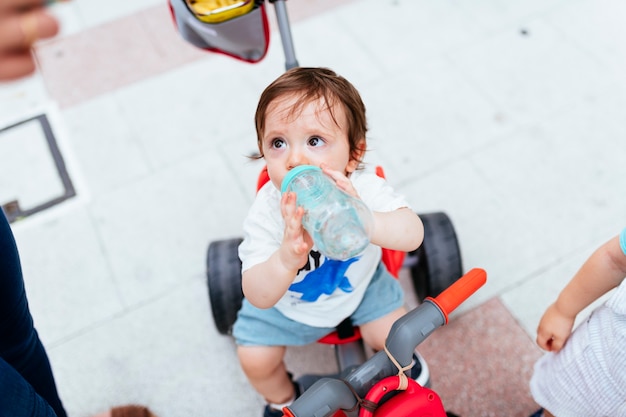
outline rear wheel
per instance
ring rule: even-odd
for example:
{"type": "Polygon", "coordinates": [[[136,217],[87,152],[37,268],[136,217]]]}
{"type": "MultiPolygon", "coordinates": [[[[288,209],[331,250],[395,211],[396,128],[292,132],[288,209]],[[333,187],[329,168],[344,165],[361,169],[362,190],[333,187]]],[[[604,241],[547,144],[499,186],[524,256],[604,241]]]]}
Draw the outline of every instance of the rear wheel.
{"type": "Polygon", "coordinates": [[[418,214],[424,225],[424,241],[418,249],[409,253],[407,257],[407,264],[410,268],[413,282],[418,299],[422,301],[428,296],[435,297],[462,276],[462,263],[460,250],[454,228],[448,216],[442,212],[434,212],[436,213],[418,214]]]}
{"type": "Polygon", "coordinates": [[[226,335],[232,333],[232,328],[242,304],[243,296],[241,285],[241,262],[238,255],[238,246],[242,241],[241,237],[227,240],[215,241],[209,245],[206,262],[206,271],[209,296],[214,322],[219,333],[226,335]]]}

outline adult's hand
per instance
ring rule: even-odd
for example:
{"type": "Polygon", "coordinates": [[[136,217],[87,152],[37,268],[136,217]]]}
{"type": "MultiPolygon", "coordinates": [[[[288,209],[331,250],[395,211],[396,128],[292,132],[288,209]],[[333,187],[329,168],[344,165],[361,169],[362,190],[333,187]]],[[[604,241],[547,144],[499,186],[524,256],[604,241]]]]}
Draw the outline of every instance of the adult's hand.
{"type": "Polygon", "coordinates": [[[6,81],[18,79],[34,72],[36,68],[34,57],[31,50],[32,45],[39,39],[49,38],[56,35],[60,29],[57,19],[46,11],[45,0],[0,0],[0,81],[6,81]]]}

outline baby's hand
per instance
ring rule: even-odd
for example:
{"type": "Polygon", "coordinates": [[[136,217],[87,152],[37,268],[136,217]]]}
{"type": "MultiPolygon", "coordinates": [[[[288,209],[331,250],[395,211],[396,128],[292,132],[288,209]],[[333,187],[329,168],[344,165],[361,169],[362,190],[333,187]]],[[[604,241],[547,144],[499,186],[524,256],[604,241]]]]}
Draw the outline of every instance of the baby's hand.
{"type": "Polygon", "coordinates": [[[549,351],[558,352],[564,345],[570,335],[575,321],[575,317],[570,317],[565,315],[559,310],[555,304],[552,304],[546,311],[540,321],[537,332],[537,344],[545,350],[549,351]]]}
{"type": "Polygon", "coordinates": [[[283,193],[281,200],[281,213],[285,223],[285,227],[283,239],[279,252],[280,260],[287,269],[292,270],[297,270],[304,266],[308,260],[309,253],[313,245],[312,239],[302,225],[302,218],[304,214],[304,208],[296,206],[296,194],[292,192],[283,193]]]}
{"type": "Polygon", "coordinates": [[[343,172],[330,169],[327,165],[323,164],[320,167],[324,173],[332,178],[335,182],[338,188],[350,195],[357,198],[360,198],[353,185],[350,180],[343,172]]]}

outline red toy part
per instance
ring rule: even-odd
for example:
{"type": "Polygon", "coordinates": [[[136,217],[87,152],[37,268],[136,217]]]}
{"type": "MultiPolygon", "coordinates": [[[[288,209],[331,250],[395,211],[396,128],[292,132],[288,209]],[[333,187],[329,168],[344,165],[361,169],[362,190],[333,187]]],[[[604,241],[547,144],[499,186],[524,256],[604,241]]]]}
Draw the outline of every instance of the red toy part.
{"type": "MultiPolygon", "coordinates": [[[[283,416],[286,417],[295,417],[291,411],[286,407],[284,408],[283,409],[283,416]]],[[[343,411],[340,410],[335,413],[332,417],[346,417],[345,413],[343,411]]]]}
{"type": "Polygon", "coordinates": [[[265,8],[264,2],[259,3],[248,13],[220,23],[207,23],[193,17],[193,13],[184,4],[184,0],[168,0],[169,11],[175,26],[180,34],[186,41],[195,46],[209,52],[222,54],[249,63],[258,63],[265,57],[269,49],[270,27],[265,8]],[[180,12],[184,11],[185,16],[177,16],[176,9],[180,12]],[[256,52],[251,54],[251,49],[256,52]],[[202,35],[196,32],[201,31],[202,35]],[[177,2],[174,6],[172,2],[177,2]]]}
{"type": "MultiPolygon", "coordinates": [[[[446,417],[446,413],[443,405],[437,393],[428,388],[423,387],[413,380],[408,378],[408,386],[406,390],[401,391],[382,404],[372,412],[362,406],[358,417],[446,417]]],[[[377,403],[382,399],[382,397],[390,392],[398,389],[401,379],[397,376],[393,376],[382,379],[367,393],[366,400],[377,403]]]]}
{"type": "Polygon", "coordinates": [[[478,290],[486,281],[486,271],[479,268],[474,268],[465,274],[454,283],[435,298],[427,297],[427,299],[433,302],[441,311],[445,318],[445,323],[448,324],[448,315],[462,303],[472,294],[478,290]]]}
{"type": "Polygon", "coordinates": [[[347,343],[360,340],[361,338],[361,333],[359,327],[353,327],[354,335],[347,337],[340,337],[338,332],[335,331],[325,336],[318,340],[319,343],[334,345],[347,343]]]}

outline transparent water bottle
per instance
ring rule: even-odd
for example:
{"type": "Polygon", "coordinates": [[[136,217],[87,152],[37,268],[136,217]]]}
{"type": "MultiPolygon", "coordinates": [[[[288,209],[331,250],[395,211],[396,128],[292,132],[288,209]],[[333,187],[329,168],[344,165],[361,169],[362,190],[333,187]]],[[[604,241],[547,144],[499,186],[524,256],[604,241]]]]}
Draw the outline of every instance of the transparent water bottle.
{"type": "Polygon", "coordinates": [[[372,214],[368,207],[360,200],[351,196],[338,188],[333,180],[322,172],[319,167],[308,165],[301,165],[290,170],[285,177],[281,185],[281,193],[293,192],[297,195],[296,204],[304,208],[303,226],[311,236],[319,251],[329,259],[346,260],[359,254],[367,247],[370,241],[370,234],[373,221],[372,214]]]}

